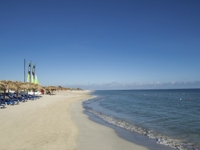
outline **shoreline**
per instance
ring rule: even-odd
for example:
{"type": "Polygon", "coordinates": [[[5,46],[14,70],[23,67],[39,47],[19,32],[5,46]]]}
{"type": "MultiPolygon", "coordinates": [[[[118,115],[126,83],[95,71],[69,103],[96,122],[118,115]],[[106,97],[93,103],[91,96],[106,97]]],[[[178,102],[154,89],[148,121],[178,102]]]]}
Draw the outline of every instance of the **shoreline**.
{"type": "Polygon", "coordinates": [[[172,150],[167,147],[156,143],[150,139],[139,134],[124,129],[108,123],[93,114],[86,111],[82,106],[82,102],[95,97],[90,93],[93,91],[61,91],[54,93],[56,95],[42,95],[43,97],[37,100],[33,100],[13,106],[9,106],[7,105],[5,109],[0,109],[0,118],[1,122],[0,127],[0,149],[3,150],[36,150],[56,149],[63,150],[88,150],[92,149],[99,150],[105,149],[106,150],[130,150],[134,149],[141,150],[172,150]]]}
{"type": "Polygon", "coordinates": [[[91,149],[99,150],[103,150],[101,149],[108,150],[121,150],[126,148],[126,150],[130,150],[134,149],[141,150],[147,150],[146,148],[135,144],[121,138],[117,136],[114,130],[108,127],[91,120],[88,117],[84,112],[84,110],[82,107],[82,101],[77,101],[79,102],[72,103],[70,110],[72,117],[73,120],[77,126],[79,131],[79,134],[77,138],[77,150],[93,150],[91,149]]]}
{"type": "Polygon", "coordinates": [[[147,137],[138,133],[127,130],[116,126],[106,122],[95,115],[89,112],[83,108],[82,103],[84,100],[76,102],[74,102],[71,106],[70,111],[72,115],[72,118],[75,123],[78,127],[79,131],[77,146],[77,150],[85,150],[92,149],[99,150],[103,149],[110,150],[116,149],[114,150],[130,150],[134,149],[141,150],[174,150],[174,149],[168,146],[157,144],[154,140],[147,137]]]}

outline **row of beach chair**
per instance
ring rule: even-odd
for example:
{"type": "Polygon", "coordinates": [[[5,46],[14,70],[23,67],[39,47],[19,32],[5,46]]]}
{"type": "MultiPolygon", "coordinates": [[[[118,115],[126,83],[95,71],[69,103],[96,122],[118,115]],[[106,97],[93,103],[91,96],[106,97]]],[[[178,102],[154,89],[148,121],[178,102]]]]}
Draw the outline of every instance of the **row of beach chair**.
{"type": "Polygon", "coordinates": [[[33,95],[25,93],[26,92],[23,92],[19,93],[6,93],[5,97],[7,98],[4,101],[4,94],[2,93],[0,93],[0,108],[5,108],[6,105],[16,105],[20,103],[21,102],[27,102],[29,100],[35,100],[41,98],[42,96],[37,95],[33,95]]]}

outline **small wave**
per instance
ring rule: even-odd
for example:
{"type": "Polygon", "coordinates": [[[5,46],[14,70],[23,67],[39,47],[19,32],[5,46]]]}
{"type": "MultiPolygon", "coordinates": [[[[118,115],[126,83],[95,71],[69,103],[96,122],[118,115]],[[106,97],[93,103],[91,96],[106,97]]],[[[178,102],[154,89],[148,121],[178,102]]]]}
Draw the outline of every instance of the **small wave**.
{"type": "Polygon", "coordinates": [[[154,131],[145,129],[141,127],[131,124],[119,119],[109,116],[106,115],[95,111],[90,108],[91,109],[86,108],[87,110],[88,111],[92,113],[105,121],[109,123],[125,129],[144,135],[152,139],[155,139],[155,142],[159,144],[165,145],[170,147],[175,148],[178,150],[200,150],[200,147],[196,147],[192,144],[184,141],[176,140],[178,139],[173,139],[169,137],[155,133],[154,131]]]}
{"type": "Polygon", "coordinates": [[[84,109],[88,110],[92,110],[92,108],[87,106],[83,106],[84,109]]]}

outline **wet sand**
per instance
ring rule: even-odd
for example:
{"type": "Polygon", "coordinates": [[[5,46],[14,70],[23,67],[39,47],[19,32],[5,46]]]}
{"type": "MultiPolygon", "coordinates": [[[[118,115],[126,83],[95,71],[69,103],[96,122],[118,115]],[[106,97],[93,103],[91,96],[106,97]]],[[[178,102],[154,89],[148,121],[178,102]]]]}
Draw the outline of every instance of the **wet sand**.
{"type": "Polygon", "coordinates": [[[75,102],[77,103],[73,103],[71,107],[72,117],[79,129],[78,144],[77,146],[78,150],[134,150],[147,150],[147,148],[138,145],[128,141],[121,138],[116,134],[114,129],[108,127],[98,123],[89,119],[87,115],[83,113],[84,109],[82,107],[82,102],[75,102]]]}
{"type": "Polygon", "coordinates": [[[134,132],[132,132],[127,130],[108,123],[102,120],[98,117],[84,110],[82,106],[82,101],[79,101],[72,104],[70,109],[72,117],[78,127],[79,131],[77,147],[78,150],[175,150],[171,148],[170,147],[158,144],[154,140],[147,137],[134,132]]]}

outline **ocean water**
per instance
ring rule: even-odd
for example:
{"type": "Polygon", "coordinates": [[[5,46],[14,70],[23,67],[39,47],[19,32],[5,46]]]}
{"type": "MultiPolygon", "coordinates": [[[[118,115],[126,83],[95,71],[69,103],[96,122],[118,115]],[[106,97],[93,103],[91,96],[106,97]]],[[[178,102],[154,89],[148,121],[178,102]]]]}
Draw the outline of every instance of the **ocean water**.
{"type": "Polygon", "coordinates": [[[85,109],[87,111],[94,114],[107,122],[128,130],[142,134],[156,140],[157,143],[167,145],[174,148],[182,150],[200,150],[200,89],[171,89],[169,90],[116,90],[94,91],[92,94],[98,97],[83,102],[83,106],[85,109]]]}

